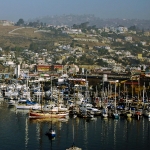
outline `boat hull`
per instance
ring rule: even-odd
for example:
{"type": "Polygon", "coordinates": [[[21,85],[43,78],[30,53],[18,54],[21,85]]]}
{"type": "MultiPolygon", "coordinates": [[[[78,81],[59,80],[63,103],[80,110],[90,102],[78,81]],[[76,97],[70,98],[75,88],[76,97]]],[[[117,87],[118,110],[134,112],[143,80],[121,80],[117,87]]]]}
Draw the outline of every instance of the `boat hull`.
{"type": "Polygon", "coordinates": [[[113,118],[115,119],[119,119],[119,114],[117,113],[113,113],[113,118]]]}
{"type": "Polygon", "coordinates": [[[104,118],[108,118],[108,114],[106,113],[102,113],[102,117],[104,118]]]}
{"type": "Polygon", "coordinates": [[[132,113],[130,112],[126,112],[125,115],[125,117],[130,118],[132,117],[132,113]]]}
{"type": "Polygon", "coordinates": [[[65,113],[52,113],[54,114],[49,113],[45,112],[47,113],[41,112],[30,112],[29,114],[29,118],[38,119],[52,118],[64,118],[69,114],[65,113]]]}

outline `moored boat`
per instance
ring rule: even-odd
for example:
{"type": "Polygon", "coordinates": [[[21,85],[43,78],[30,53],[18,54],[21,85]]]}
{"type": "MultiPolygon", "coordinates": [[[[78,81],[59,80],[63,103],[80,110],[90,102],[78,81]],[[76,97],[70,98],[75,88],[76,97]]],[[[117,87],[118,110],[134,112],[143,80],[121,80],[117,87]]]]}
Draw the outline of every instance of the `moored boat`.
{"type": "Polygon", "coordinates": [[[31,109],[35,109],[36,110],[41,108],[41,105],[39,104],[26,99],[21,99],[19,100],[15,103],[16,110],[17,109],[24,109],[28,110],[31,109]]]}
{"type": "Polygon", "coordinates": [[[44,134],[50,137],[53,138],[57,135],[56,134],[55,129],[54,131],[51,127],[48,132],[47,132],[44,134]]]}
{"type": "Polygon", "coordinates": [[[104,118],[108,118],[108,109],[106,108],[105,107],[102,111],[101,117],[102,116],[104,118]]]}
{"type": "Polygon", "coordinates": [[[142,111],[143,110],[139,109],[135,111],[134,116],[136,119],[139,119],[143,116],[142,111]]]}
{"type": "Polygon", "coordinates": [[[115,119],[119,119],[119,114],[116,112],[115,111],[112,115],[113,118],[115,119]]]}
{"type": "Polygon", "coordinates": [[[145,111],[144,109],[143,115],[146,117],[150,118],[150,111],[146,109],[145,111]]]}
{"type": "Polygon", "coordinates": [[[125,115],[127,118],[131,118],[132,116],[132,115],[131,111],[127,111],[125,114],[125,115]]]}
{"type": "Polygon", "coordinates": [[[57,112],[52,112],[54,113],[50,112],[36,111],[30,111],[29,114],[29,118],[38,119],[54,118],[64,118],[69,114],[64,112],[63,113],[59,112],[61,113],[57,112]]]}
{"type": "Polygon", "coordinates": [[[95,115],[90,113],[92,112],[86,111],[79,111],[77,114],[78,117],[83,118],[93,118],[94,116],[95,115]]]}
{"type": "Polygon", "coordinates": [[[69,112],[68,108],[66,108],[63,104],[59,104],[58,106],[55,104],[46,104],[48,105],[44,105],[42,109],[44,110],[42,111],[47,111],[56,112],[60,111],[58,112],[67,112],[68,111],[69,112]]]}
{"type": "Polygon", "coordinates": [[[89,103],[83,103],[79,106],[79,110],[83,112],[87,111],[88,112],[89,112],[95,116],[97,116],[101,114],[101,111],[98,109],[93,107],[93,105],[89,103]]]}
{"type": "Polygon", "coordinates": [[[15,100],[11,100],[7,103],[8,105],[8,107],[15,106],[16,102],[15,100]]]}

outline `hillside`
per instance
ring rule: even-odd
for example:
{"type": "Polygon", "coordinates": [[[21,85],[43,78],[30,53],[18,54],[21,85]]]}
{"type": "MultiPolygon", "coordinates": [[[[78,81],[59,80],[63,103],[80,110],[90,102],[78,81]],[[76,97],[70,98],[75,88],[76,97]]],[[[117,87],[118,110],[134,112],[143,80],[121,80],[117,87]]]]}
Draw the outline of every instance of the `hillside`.
{"type": "Polygon", "coordinates": [[[27,48],[31,45],[29,44],[35,43],[39,45],[45,46],[45,48],[51,47],[52,46],[54,42],[59,41],[68,41],[68,37],[64,37],[57,35],[57,37],[54,33],[50,32],[46,33],[42,32],[37,32],[37,28],[24,27],[12,26],[4,26],[0,25],[0,47],[7,48],[5,47],[9,48],[18,47],[27,48]]]}

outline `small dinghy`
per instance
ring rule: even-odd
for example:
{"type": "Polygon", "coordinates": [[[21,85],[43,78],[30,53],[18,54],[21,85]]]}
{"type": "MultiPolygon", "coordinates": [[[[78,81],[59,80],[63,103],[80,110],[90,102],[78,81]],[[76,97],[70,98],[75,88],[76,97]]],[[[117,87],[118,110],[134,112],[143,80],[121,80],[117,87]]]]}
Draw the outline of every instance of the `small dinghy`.
{"type": "Polygon", "coordinates": [[[46,134],[44,135],[46,135],[53,138],[54,137],[56,136],[56,133],[54,129],[50,128],[48,132],[46,132],[46,134]]]}

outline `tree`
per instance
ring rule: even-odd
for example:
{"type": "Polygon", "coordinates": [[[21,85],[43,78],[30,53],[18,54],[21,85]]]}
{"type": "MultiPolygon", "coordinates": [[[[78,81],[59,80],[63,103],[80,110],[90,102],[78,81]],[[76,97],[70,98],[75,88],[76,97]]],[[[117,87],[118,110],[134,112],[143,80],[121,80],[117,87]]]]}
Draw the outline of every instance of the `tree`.
{"type": "Polygon", "coordinates": [[[16,24],[17,26],[21,26],[24,25],[24,21],[21,17],[21,20],[20,18],[16,24]]]}
{"type": "Polygon", "coordinates": [[[31,43],[29,47],[29,49],[36,51],[37,51],[38,47],[38,44],[36,43],[31,43]]]}

